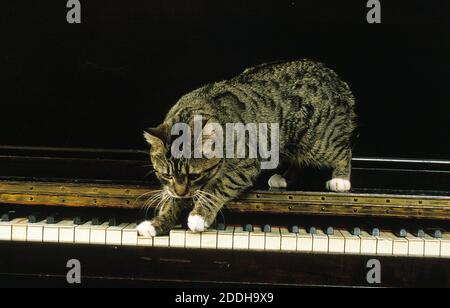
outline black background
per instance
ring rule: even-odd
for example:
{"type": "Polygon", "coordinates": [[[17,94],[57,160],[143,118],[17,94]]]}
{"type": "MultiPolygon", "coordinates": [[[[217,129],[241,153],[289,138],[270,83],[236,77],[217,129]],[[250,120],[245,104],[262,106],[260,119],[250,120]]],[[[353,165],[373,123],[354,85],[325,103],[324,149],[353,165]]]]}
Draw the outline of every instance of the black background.
{"type": "Polygon", "coordinates": [[[82,1],[82,24],[66,23],[66,0],[16,0],[1,4],[1,72],[3,89],[1,93],[0,144],[41,146],[146,149],[141,133],[144,127],[159,124],[170,106],[183,94],[206,83],[231,77],[247,67],[269,61],[311,58],[325,62],[350,84],[358,100],[359,134],[354,155],[435,158],[449,158],[450,104],[449,80],[450,66],[449,0],[382,1],[382,24],[369,25],[366,21],[366,0],[339,1],[307,0],[242,1],[220,0],[137,0],[133,1],[111,0],[82,1]]]}

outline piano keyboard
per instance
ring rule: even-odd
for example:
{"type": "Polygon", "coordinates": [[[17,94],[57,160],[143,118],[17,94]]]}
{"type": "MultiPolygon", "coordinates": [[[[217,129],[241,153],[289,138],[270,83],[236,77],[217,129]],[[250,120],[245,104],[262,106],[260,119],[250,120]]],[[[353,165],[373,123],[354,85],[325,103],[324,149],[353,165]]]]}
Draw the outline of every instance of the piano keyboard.
{"type": "Polygon", "coordinates": [[[0,240],[5,241],[40,242],[101,245],[161,247],[170,247],[194,249],[254,250],[259,251],[334,254],[383,255],[422,257],[433,257],[450,258],[450,234],[436,230],[429,232],[421,230],[410,232],[403,229],[398,232],[381,231],[376,228],[369,230],[362,230],[357,227],[351,230],[337,229],[330,227],[324,230],[312,227],[308,229],[295,226],[288,228],[284,227],[258,226],[247,225],[243,226],[227,226],[219,225],[217,229],[210,229],[201,233],[194,233],[179,227],[173,228],[168,236],[148,237],[139,236],[136,227],[136,223],[118,223],[114,220],[104,221],[93,219],[89,221],[83,221],[79,218],[71,219],[59,219],[53,216],[44,218],[31,215],[27,217],[17,217],[12,213],[7,213],[2,215],[0,223],[0,240]]]}

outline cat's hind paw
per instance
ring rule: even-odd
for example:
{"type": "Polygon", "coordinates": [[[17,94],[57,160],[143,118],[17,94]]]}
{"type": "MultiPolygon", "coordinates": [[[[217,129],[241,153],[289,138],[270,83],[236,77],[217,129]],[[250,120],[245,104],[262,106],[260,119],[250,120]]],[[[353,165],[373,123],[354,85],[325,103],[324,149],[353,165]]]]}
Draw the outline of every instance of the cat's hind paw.
{"type": "Polygon", "coordinates": [[[196,232],[201,232],[205,231],[208,227],[208,225],[202,216],[198,215],[189,215],[188,220],[188,226],[191,231],[196,232]]]}
{"type": "Polygon", "coordinates": [[[152,236],[152,237],[157,235],[157,232],[155,228],[150,221],[142,221],[137,227],[138,234],[142,236],[152,236]]]}
{"type": "Polygon", "coordinates": [[[349,180],[340,178],[334,178],[328,181],[327,180],[326,186],[327,190],[337,192],[346,192],[350,190],[351,188],[351,183],[349,180]]]}
{"type": "Polygon", "coordinates": [[[268,184],[270,188],[287,188],[287,182],[285,178],[278,174],[273,174],[268,181],[268,184]]]}

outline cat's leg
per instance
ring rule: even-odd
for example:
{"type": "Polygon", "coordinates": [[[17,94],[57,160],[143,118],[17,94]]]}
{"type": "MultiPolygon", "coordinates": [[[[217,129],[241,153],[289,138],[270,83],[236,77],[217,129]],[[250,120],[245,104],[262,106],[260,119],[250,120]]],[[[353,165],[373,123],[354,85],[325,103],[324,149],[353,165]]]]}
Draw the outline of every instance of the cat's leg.
{"type": "Polygon", "coordinates": [[[268,181],[269,188],[284,189],[288,187],[289,186],[297,184],[298,180],[299,171],[298,167],[293,164],[289,164],[289,166],[287,166],[287,170],[281,175],[276,173],[271,176],[268,181]]]}
{"type": "Polygon", "coordinates": [[[326,188],[331,191],[342,192],[350,191],[351,187],[350,177],[351,173],[351,149],[345,153],[345,157],[339,160],[331,166],[333,167],[332,179],[326,182],[326,188]]]}
{"type": "Polygon", "coordinates": [[[218,212],[219,212],[225,203],[235,198],[243,192],[247,188],[251,186],[260,171],[259,164],[256,160],[244,160],[239,163],[235,164],[230,163],[231,170],[223,172],[223,173],[205,186],[201,191],[197,191],[194,200],[194,206],[188,217],[188,226],[192,232],[201,232],[207,229],[214,221],[218,212]]]}
{"type": "Polygon", "coordinates": [[[139,224],[137,228],[139,235],[148,236],[155,236],[167,233],[173,228],[177,221],[181,212],[182,206],[175,200],[177,199],[173,199],[168,201],[162,205],[157,216],[150,221],[145,221],[139,224]]]}

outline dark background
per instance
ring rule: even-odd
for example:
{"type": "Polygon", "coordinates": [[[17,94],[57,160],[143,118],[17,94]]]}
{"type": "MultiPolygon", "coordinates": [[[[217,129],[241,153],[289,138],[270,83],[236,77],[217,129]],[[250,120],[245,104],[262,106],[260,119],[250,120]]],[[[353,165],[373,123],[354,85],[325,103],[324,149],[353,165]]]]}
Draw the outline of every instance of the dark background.
{"type": "Polygon", "coordinates": [[[359,134],[354,155],[432,158],[449,158],[450,106],[449,78],[450,68],[449,0],[382,1],[382,24],[369,25],[366,21],[366,0],[353,1],[281,0],[268,1],[194,0],[173,1],[163,0],[110,0],[82,1],[82,24],[66,24],[66,0],[16,0],[1,4],[1,77],[0,145],[15,145],[139,149],[147,148],[140,133],[144,127],[159,124],[170,106],[183,94],[206,83],[231,77],[247,67],[269,61],[311,58],[324,62],[349,83],[358,100],[359,134]]]}

